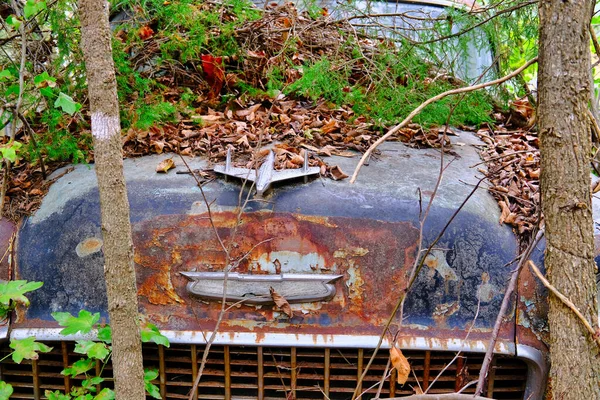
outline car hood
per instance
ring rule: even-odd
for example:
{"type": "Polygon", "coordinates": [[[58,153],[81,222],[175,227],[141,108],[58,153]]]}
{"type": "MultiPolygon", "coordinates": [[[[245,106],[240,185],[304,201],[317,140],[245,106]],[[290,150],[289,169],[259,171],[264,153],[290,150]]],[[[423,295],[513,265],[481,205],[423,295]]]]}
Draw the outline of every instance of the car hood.
{"type": "MultiPolygon", "coordinates": [[[[374,345],[406,284],[419,249],[419,216],[423,214],[440,170],[440,151],[433,149],[415,149],[400,143],[387,143],[361,172],[357,183],[319,179],[276,186],[263,199],[247,193],[239,181],[217,179],[203,185],[211,207],[212,221],[195,181],[177,156],[173,158],[178,167],[165,175],[154,172],[158,163],[172,154],[124,160],[131,214],[140,311],[176,341],[202,342],[213,329],[221,309],[220,300],[224,268],[229,265],[228,291],[264,299],[255,304],[230,299],[216,341],[226,343],[278,343],[293,340],[299,345],[317,343],[347,346],[374,345]],[[270,303],[263,294],[271,289],[291,299],[292,316],[270,303]],[[212,290],[215,300],[205,294],[212,290]],[[325,296],[311,298],[317,292],[325,296]]],[[[451,350],[471,327],[470,343],[480,348],[490,335],[517,251],[517,240],[509,227],[498,223],[500,215],[497,204],[485,190],[476,190],[430,253],[407,298],[399,337],[414,347],[431,348],[431,340],[451,350]]],[[[12,327],[21,331],[57,328],[50,314],[55,311],[76,313],[83,308],[108,318],[104,279],[99,200],[94,165],[80,165],[56,172],[63,175],[53,185],[38,211],[23,222],[18,235],[16,254],[16,278],[45,282],[43,287],[30,295],[31,306],[17,314],[12,327]]],[[[463,131],[451,154],[446,154],[443,179],[423,229],[423,249],[432,242],[473,189],[479,174],[472,166],[480,161],[474,145],[480,142],[471,134],[463,131]]],[[[499,346],[503,352],[511,352],[514,339],[514,320],[504,323],[499,346]]],[[[359,158],[333,157],[327,160],[349,174],[359,158]]],[[[192,169],[206,169],[211,167],[205,159],[197,157],[188,161],[192,169]]]]}

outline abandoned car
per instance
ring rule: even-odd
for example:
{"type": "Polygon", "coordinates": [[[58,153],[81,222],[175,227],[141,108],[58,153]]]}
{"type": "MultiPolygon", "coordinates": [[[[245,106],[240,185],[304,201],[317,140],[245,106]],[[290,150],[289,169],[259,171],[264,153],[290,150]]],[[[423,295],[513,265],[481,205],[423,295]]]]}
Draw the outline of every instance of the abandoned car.
{"type": "MultiPolygon", "coordinates": [[[[144,364],[159,371],[155,382],[163,399],[187,399],[195,381],[209,336],[217,332],[193,399],[350,399],[382,334],[384,342],[358,388],[363,399],[407,396],[416,393],[472,393],[519,247],[518,239],[509,226],[498,224],[500,213],[496,201],[483,189],[474,192],[427,257],[405,301],[401,321],[394,319],[391,335],[382,331],[406,285],[419,251],[434,240],[473,189],[481,174],[471,166],[481,162],[475,146],[481,143],[474,134],[460,131],[451,157],[425,223],[420,244],[420,221],[441,169],[439,149],[415,149],[400,143],[386,143],[361,171],[358,181],[320,179],[318,168],[307,165],[297,170],[274,170],[272,153],[257,171],[237,167],[237,155],[231,152],[223,165],[212,165],[203,156],[187,159],[190,169],[175,155],[148,156],[124,161],[131,213],[140,312],[170,340],[170,346],[145,344],[144,364]],[[406,384],[400,386],[393,372],[378,386],[387,370],[391,343],[402,349],[412,368],[406,384]],[[214,171],[217,177],[201,183],[207,202],[190,171],[214,171]],[[155,173],[157,164],[172,157],[177,167],[165,174],[155,173]],[[287,312],[273,303],[273,290],[291,304],[287,312]],[[217,327],[226,283],[226,309],[217,327]]],[[[0,378],[13,386],[12,399],[43,399],[47,390],[68,391],[82,382],[59,372],[79,358],[73,343],[86,335],[63,335],[51,312],[97,312],[108,322],[97,180],[93,166],[79,165],[58,170],[51,178],[56,179],[40,208],[17,227],[6,221],[0,221],[0,252],[11,255],[0,260],[0,278],[44,282],[43,287],[29,294],[30,307],[16,310],[0,329],[6,355],[9,338],[35,337],[54,348],[37,359],[17,364],[8,359],[0,363],[0,378]]],[[[543,399],[548,368],[545,290],[529,270],[522,270],[508,316],[503,320],[483,395],[496,399],[543,399]]],[[[484,45],[470,50],[472,56],[454,73],[479,76],[492,61],[484,45]]],[[[419,9],[437,17],[444,6],[456,6],[447,0],[398,1],[404,13],[419,9]]],[[[331,156],[326,162],[348,173],[354,170],[358,157],[331,156]]],[[[110,364],[104,369],[98,362],[95,374],[111,377],[110,364]]],[[[537,264],[542,266],[540,248],[535,254],[537,264]]]]}
{"type": "MultiPolygon", "coordinates": [[[[326,180],[314,175],[304,177],[297,169],[291,180],[283,179],[265,163],[258,172],[234,168],[235,153],[227,165],[213,166],[200,156],[187,161],[191,170],[216,170],[219,178],[203,183],[212,219],[195,180],[178,157],[173,157],[177,168],[164,175],[155,172],[157,164],[172,154],[124,160],[131,210],[140,311],[170,339],[170,347],[146,345],[144,363],[160,370],[156,383],[165,399],[187,398],[198,371],[199,361],[220,313],[225,268],[229,266],[227,305],[196,394],[196,398],[317,399],[349,399],[404,286],[417,254],[421,208],[433,191],[440,167],[439,149],[414,149],[400,143],[387,143],[362,171],[357,182],[326,180]],[[292,313],[286,314],[272,302],[271,287],[290,302],[292,313]],[[271,178],[259,195],[254,185],[231,176],[241,174],[258,181],[271,174],[271,178]]],[[[405,302],[402,323],[395,340],[408,359],[413,370],[405,386],[397,384],[393,375],[386,378],[381,397],[413,395],[418,388],[429,393],[472,392],[518,248],[517,239],[508,225],[500,225],[498,205],[486,190],[476,190],[427,258],[405,302]]],[[[40,354],[39,360],[14,364],[9,359],[1,364],[2,379],[13,385],[15,399],[43,398],[45,390],[66,390],[81,383],[60,374],[61,369],[79,358],[72,350],[78,335],[63,336],[50,313],[64,310],[75,315],[82,309],[99,313],[107,320],[98,193],[94,166],[80,165],[54,173],[57,178],[40,208],[18,228],[11,265],[3,258],[3,277],[45,282],[42,288],[29,294],[31,306],[14,314],[1,333],[4,338],[35,337],[54,346],[50,353],[40,354]]],[[[538,281],[525,269],[520,276],[517,296],[501,328],[484,394],[495,399],[542,399],[547,371],[544,291],[538,281]]],[[[480,140],[470,133],[460,132],[457,156],[447,168],[424,227],[424,248],[435,238],[472,189],[479,173],[470,166],[480,161],[475,146],[480,140]]],[[[362,383],[363,398],[374,397],[390,354],[381,349],[362,383]]],[[[334,156],[327,161],[350,173],[358,159],[334,156]]],[[[0,237],[4,252],[16,228],[4,221],[0,237]]],[[[385,334],[384,349],[395,339],[385,334]]]]}

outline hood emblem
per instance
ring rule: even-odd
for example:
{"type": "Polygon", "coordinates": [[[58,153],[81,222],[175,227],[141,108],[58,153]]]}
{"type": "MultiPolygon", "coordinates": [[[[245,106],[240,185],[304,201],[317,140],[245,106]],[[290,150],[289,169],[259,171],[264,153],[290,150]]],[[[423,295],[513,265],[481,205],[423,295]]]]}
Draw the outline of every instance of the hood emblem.
{"type": "MultiPolygon", "coordinates": [[[[336,290],[334,282],[340,279],[343,275],[299,274],[260,275],[229,273],[227,280],[227,292],[226,301],[231,302],[243,301],[247,304],[272,304],[273,300],[270,294],[270,288],[272,288],[290,303],[301,303],[330,300],[335,294],[336,290]]],[[[191,281],[187,284],[187,290],[191,293],[204,299],[215,300],[222,300],[223,294],[224,272],[180,272],[191,281]]]]}
{"type": "Polygon", "coordinates": [[[235,167],[231,166],[231,148],[227,152],[225,166],[219,165],[214,167],[214,171],[224,175],[255,182],[256,189],[259,196],[262,196],[270,187],[272,183],[280,181],[303,177],[307,181],[308,176],[320,173],[320,167],[309,167],[308,162],[308,151],[305,151],[304,163],[302,168],[296,169],[274,170],[275,156],[271,150],[266,159],[258,170],[258,174],[254,169],[235,167]]]}

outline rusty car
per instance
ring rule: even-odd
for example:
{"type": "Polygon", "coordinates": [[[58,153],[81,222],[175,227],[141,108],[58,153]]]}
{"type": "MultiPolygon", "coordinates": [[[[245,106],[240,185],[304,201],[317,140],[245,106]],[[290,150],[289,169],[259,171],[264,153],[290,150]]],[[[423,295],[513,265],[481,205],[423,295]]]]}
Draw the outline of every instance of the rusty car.
{"type": "MultiPolygon", "coordinates": [[[[217,332],[195,398],[226,399],[251,398],[350,399],[400,294],[405,287],[419,247],[419,223],[424,201],[434,190],[440,167],[440,152],[436,149],[416,149],[397,142],[384,144],[363,170],[356,184],[319,178],[319,173],[303,177],[300,170],[280,180],[285,171],[267,171],[271,179],[259,194],[250,181],[264,179],[269,160],[257,171],[234,168],[235,153],[226,165],[214,166],[201,156],[186,160],[191,170],[217,170],[218,178],[202,183],[207,202],[186,166],[175,156],[176,169],[166,174],[155,173],[157,163],[174,155],[157,155],[124,160],[131,211],[140,310],[172,342],[170,347],[151,345],[144,347],[144,363],[159,370],[158,386],[164,399],[188,398],[208,339],[213,331],[217,332]],[[292,312],[288,314],[272,303],[271,288],[289,300],[292,312]],[[217,328],[226,269],[229,273],[224,315],[217,328]]],[[[509,226],[499,224],[499,206],[486,190],[475,190],[429,255],[405,302],[402,323],[395,322],[396,336],[384,335],[383,349],[395,342],[407,357],[413,370],[405,386],[397,384],[392,373],[381,388],[381,396],[403,396],[415,393],[417,388],[429,393],[472,392],[519,246],[517,238],[509,226]]],[[[1,377],[14,387],[13,399],[43,398],[45,389],[67,390],[78,382],[60,374],[60,369],[77,359],[72,347],[77,336],[63,337],[51,314],[54,310],[75,313],[83,309],[108,317],[104,278],[99,198],[93,165],[79,165],[55,172],[56,179],[39,210],[20,224],[10,258],[2,258],[2,278],[45,282],[42,288],[30,294],[31,306],[14,314],[0,333],[3,339],[33,337],[53,345],[53,350],[30,363],[15,364],[8,360],[0,364],[1,377]]],[[[501,325],[484,394],[495,399],[542,399],[548,373],[544,289],[526,269],[522,271],[510,312],[501,325]]],[[[470,166],[479,162],[477,136],[462,131],[444,176],[423,229],[423,246],[431,242],[470,193],[479,173],[470,166]]],[[[375,396],[390,354],[381,348],[360,386],[364,399],[375,396]]],[[[333,156],[327,161],[349,172],[356,166],[356,158],[333,156]]],[[[3,220],[0,233],[4,253],[17,227],[3,220]]]]}

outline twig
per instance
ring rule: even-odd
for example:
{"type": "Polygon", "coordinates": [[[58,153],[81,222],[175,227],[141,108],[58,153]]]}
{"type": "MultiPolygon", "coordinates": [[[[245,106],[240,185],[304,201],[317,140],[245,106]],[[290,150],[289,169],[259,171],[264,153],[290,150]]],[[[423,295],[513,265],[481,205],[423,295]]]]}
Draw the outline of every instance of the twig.
{"type": "MultiPolygon", "coordinates": [[[[426,258],[441,238],[454,219],[459,213],[474,193],[476,192],[480,185],[486,177],[482,177],[462,203],[457,209],[446,223],[444,227],[428,248],[417,264],[418,259],[415,260],[416,266],[413,270],[407,287],[403,290],[395,307],[389,317],[383,330],[378,343],[374,350],[372,355],[357,383],[357,388],[359,387],[381,346],[385,335],[392,323],[396,315],[403,305],[408,292],[412,286],[424,264],[426,258]]],[[[418,255],[421,250],[421,244],[419,240],[419,244],[418,255]]]]}
{"type": "Polygon", "coordinates": [[[382,375],[377,392],[375,396],[375,399],[379,399],[383,388],[383,386],[388,376],[391,376],[392,371],[390,371],[390,375],[388,375],[388,371],[390,370],[391,358],[388,358],[388,360],[383,374],[382,375]]]}
{"type": "Polygon", "coordinates": [[[563,302],[566,306],[572,310],[581,321],[592,337],[598,346],[600,348],[600,330],[595,330],[570,299],[569,299],[554,287],[542,274],[533,261],[529,260],[528,265],[545,287],[549,290],[563,302]]]}
{"type": "MultiPolygon", "coordinates": [[[[19,72],[19,94],[13,110],[13,122],[11,126],[9,145],[14,141],[16,134],[18,116],[20,112],[20,108],[23,100],[24,79],[26,56],[26,51],[27,41],[24,24],[20,24],[19,28],[21,37],[21,56],[19,72]]],[[[2,187],[0,193],[0,219],[3,214],[9,177],[11,166],[11,161],[5,158],[4,161],[4,172],[2,182],[2,187]]],[[[18,9],[17,4],[15,0],[11,0],[11,4],[16,13],[18,9]]]]}
{"type": "Polygon", "coordinates": [[[225,308],[227,292],[227,281],[229,269],[229,253],[220,236],[214,222],[210,205],[204,191],[201,183],[198,178],[193,172],[179,150],[178,152],[179,156],[186,167],[196,181],[197,185],[200,189],[203,200],[206,206],[209,219],[212,228],[222,249],[225,253],[227,262],[224,269],[223,286],[223,296],[221,306],[221,311],[216,321],[215,328],[212,332],[206,345],[198,372],[189,396],[189,400],[193,400],[205,367],[210,349],[215,339],[221,322],[225,313],[225,308]]]}
{"type": "MultiPolygon", "coordinates": [[[[19,112],[17,115],[24,125],[26,129],[29,133],[30,137],[35,149],[39,151],[39,147],[35,138],[35,133],[26,119],[23,114],[19,112]]],[[[44,161],[42,153],[40,151],[39,156],[39,158],[41,170],[43,178],[43,179],[47,179],[47,175],[44,161]]]]}
{"type": "Polygon", "coordinates": [[[400,123],[391,129],[384,135],[371,145],[363,155],[357,165],[350,181],[351,184],[355,183],[360,169],[368,157],[378,146],[405,126],[427,106],[448,96],[458,94],[469,92],[502,83],[516,76],[531,65],[537,62],[537,56],[527,62],[518,69],[507,75],[501,78],[487,82],[466,87],[454,89],[439,94],[425,101],[415,109],[400,123]]]}
{"type": "Polygon", "coordinates": [[[521,2],[511,7],[499,11],[475,24],[469,26],[469,27],[457,32],[443,36],[423,41],[416,41],[405,35],[400,35],[410,43],[414,45],[425,45],[430,44],[449,39],[461,36],[475,29],[504,14],[510,13],[519,9],[538,3],[538,0],[533,0],[531,1],[521,2]]]}
{"type": "Polygon", "coordinates": [[[520,151],[509,152],[511,153],[506,153],[496,156],[487,159],[478,163],[472,165],[468,168],[473,168],[482,164],[486,164],[486,163],[500,159],[509,157],[514,155],[523,153],[532,152],[531,150],[518,150],[520,151]]]}
{"type": "MultiPolygon", "coordinates": [[[[225,245],[221,238],[215,225],[211,210],[211,206],[204,192],[202,184],[198,178],[193,172],[179,150],[178,153],[181,159],[188,171],[194,178],[201,191],[202,196],[207,209],[208,216],[213,230],[226,257],[223,280],[223,295],[221,301],[221,308],[215,326],[210,336],[207,341],[196,379],[189,394],[188,400],[193,400],[201,379],[205,367],[207,362],[210,349],[215,340],[221,323],[227,310],[226,306],[228,275],[230,270],[238,266],[241,261],[250,255],[253,250],[260,245],[273,239],[267,239],[260,242],[254,246],[235,263],[230,265],[231,259],[229,250],[225,245]]],[[[238,221],[231,236],[235,236],[243,211],[249,200],[251,191],[255,183],[253,183],[243,204],[242,203],[242,195],[247,179],[245,179],[241,188],[238,200],[239,207],[239,211],[237,215],[237,221],[238,221]]]]}
{"type": "Polygon", "coordinates": [[[508,285],[498,314],[495,323],[483,362],[480,370],[478,382],[475,393],[476,397],[482,393],[484,384],[488,373],[494,350],[496,341],[500,328],[508,307],[512,294],[516,288],[518,277],[521,270],[530,256],[533,250],[537,245],[543,236],[545,231],[539,230],[535,238],[523,253],[517,267],[512,273],[511,278],[508,285]]]}
{"type": "MultiPolygon", "coordinates": [[[[424,214],[419,213],[420,224],[416,257],[412,268],[408,285],[402,293],[394,309],[389,317],[385,327],[380,336],[379,341],[362,373],[357,382],[352,398],[353,400],[357,398],[359,389],[381,346],[384,337],[399,310],[400,310],[400,322],[402,319],[402,312],[407,293],[414,282],[414,278],[420,269],[419,261],[424,259],[435,244],[435,242],[431,244],[422,258],[419,257],[422,250],[424,226],[430,211],[434,199],[441,183],[444,171],[451,163],[451,162],[444,166],[444,142],[443,139],[441,143],[440,164],[440,170],[435,185],[424,214]]],[[[421,210],[421,201],[419,201],[419,206],[421,210]]],[[[419,200],[421,198],[420,191],[419,192],[419,200]]]]}

